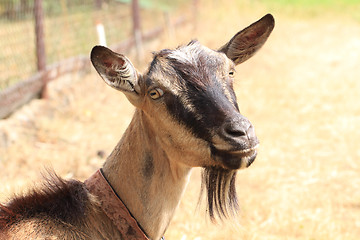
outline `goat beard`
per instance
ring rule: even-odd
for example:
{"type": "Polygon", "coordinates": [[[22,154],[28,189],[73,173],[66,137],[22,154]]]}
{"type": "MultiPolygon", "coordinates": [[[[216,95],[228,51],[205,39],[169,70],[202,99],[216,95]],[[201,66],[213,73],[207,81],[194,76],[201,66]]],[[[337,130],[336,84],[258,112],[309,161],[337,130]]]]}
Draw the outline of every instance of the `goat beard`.
{"type": "Polygon", "coordinates": [[[228,218],[237,214],[239,208],[238,203],[236,191],[235,184],[236,175],[237,171],[231,170],[215,167],[208,167],[203,169],[202,178],[201,193],[200,195],[201,197],[206,189],[207,207],[207,211],[209,215],[212,222],[216,222],[216,218],[219,218],[221,220],[228,218]]]}

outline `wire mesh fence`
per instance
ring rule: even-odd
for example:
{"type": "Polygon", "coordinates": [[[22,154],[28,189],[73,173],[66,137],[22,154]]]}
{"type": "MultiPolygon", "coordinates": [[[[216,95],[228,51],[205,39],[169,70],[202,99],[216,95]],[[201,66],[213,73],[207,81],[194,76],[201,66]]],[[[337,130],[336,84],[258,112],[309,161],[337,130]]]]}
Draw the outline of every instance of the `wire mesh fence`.
{"type": "MultiPolygon", "coordinates": [[[[39,0],[42,4],[43,17],[42,20],[44,34],[43,38],[45,50],[45,60],[47,66],[65,59],[82,54],[88,54],[92,46],[99,42],[97,30],[96,26],[101,23],[106,33],[106,43],[110,46],[132,36],[131,5],[130,0],[39,0]]],[[[0,92],[18,82],[35,74],[38,70],[37,62],[36,35],[35,26],[36,24],[34,12],[36,0],[0,0],[0,92]]],[[[171,1],[159,0],[140,0],[141,14],[145,16],[146,20],[142,22],[143,31],[154,27],[164,23],[164,12],[168,12],[177,7],[185,5],[192,1],[180,0],[171,1]]]]}
{"type": "MultiPolygon", "coordinates": [[[[0,0],[0,119],[8,116],[18,108],[37,96],[47,97],[47,82],[67,73],[83,70],[89,67],[89,52],[93,45],[99,44],[111,46],[116,51],[125,51],[135,44],[138,55],[142,39],[151,39],[157,36],[165,29],[169,27],[170,18],[179,20],[179,15],[184,19],[184,12],[195,12],[185,10],[193,7],[198,0],[175,0],[171,1],[163,0],[0,0]],[[141,11],[141,18],[136,18],[141,11]],[[143,34],[139,33],[140,25],[143,34]]],[[[175,21],[172,25],[177,25],[183,21],[175,21]]]]}

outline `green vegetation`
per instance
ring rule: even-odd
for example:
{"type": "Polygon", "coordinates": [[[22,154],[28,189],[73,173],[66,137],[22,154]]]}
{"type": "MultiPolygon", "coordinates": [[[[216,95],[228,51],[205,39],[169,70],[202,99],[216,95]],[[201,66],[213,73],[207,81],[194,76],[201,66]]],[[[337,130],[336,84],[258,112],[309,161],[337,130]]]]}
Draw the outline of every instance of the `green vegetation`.
{"type": "Polygon", "coordinates": [[[275,9],[288,12],[292,14],[300,15],[315,16],[319,16],[329,14],[341,15],[350,17],[356,19],[360,21],[360,0],[316,0],[318,1],[310,0],[260,0],[260,2],[272,9],[275,9]]]}
{"type": "Polygon", "coordinates": [[[342,11],[343,9],[341,8],[346,8],[356,6],[360,6],[360,1],[358,0],[319,0],[315,1],[311,0],[264,0],[260,1],[270,5],[279,6],[298,8],[301,10],[312,9],[330,8],[335,9],[342,11]]]}

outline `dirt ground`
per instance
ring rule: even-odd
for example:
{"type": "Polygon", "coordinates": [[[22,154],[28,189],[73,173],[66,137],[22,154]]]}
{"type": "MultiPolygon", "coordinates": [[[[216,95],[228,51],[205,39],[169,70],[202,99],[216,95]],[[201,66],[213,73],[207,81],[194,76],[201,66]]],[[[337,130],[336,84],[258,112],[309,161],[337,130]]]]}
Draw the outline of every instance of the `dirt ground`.
{"type": "MultiPolygon", "coordinates": [[[[168,239],[195,240],[210,239],[338,239],[354,240],[360,237],[360,93],[360,23],[347,18],[327,17],[293,17],[278,12],[275,16],[276,27],[265,47],[254,57],[237,68],[237,82],[235,86],[241,110],[253,123],[261,143],[259,156],[251,167],[238,173],[237,184],[241,210],[238,218],[215,225],[206,219],[204,211],[197,208],[200,183],[199,171],[195,169],[185,195],[165,236],[168,239]]],[[[0,120],[0,200],[4,201],[14,192],[20,192],[40,180],[46,168],[52,168],[63,177],[73,177],[83,180],[103,164],[104,159],[99,152],[110,153],[131,119],[133,109],[124,96],[106,86],[93,70],[91,74],[70,76],[51,83],[49,101],[35,100],[8,119],[0,120]]],[[[189,26],[177,32],[177,37],[154,42],[147,46],[149,59],[150,52],[186,43],[192,38],[196,38],[206,45],[215,49],[224,43],[236,32],[262,16],[264,12],[260,9],[241,15],[233,9],[227,13],[215,14],[194,33],[189,26]]],[[[140,65],[139,69],[144,69],[146,65],[140,65]]]]}

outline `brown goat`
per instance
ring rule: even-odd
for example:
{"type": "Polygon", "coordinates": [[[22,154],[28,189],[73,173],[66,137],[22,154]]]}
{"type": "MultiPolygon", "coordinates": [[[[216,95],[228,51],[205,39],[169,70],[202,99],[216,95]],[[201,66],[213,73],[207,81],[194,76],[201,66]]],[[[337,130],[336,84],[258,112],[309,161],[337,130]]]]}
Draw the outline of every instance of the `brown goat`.
{"type": "Polygon", "coordinates": [[[216,217],[224,218],[237,211],[237,203],[235,187],[236,170],[252,165],[257,153],[258,140],[250,121],[240,114],[233,86],[235,66],[250,58],[266,41],[274,26],[274,18],[269,14],[238,33],[226,44],[218,50],[210,50],[195,40],[174,50],[163,50],[155,54],[148,70],[144,75],[138,73],[126,57],[101,46],[94,47],[91,53],[91,60],[96,70],[107,84],[125,94],[128,99],[136,108],[133,119],[119,142],[100,170],[83,183],[75,180],[63,180],[52,173],[42,188],[34,190],[24,196],[16,196],[6,204],[0,205],[0,239],[160,239],[165,232],[184,191],[193,167],[203,167],[202,190],[206,191],[208,211],[212,220],[216,217]]]}

